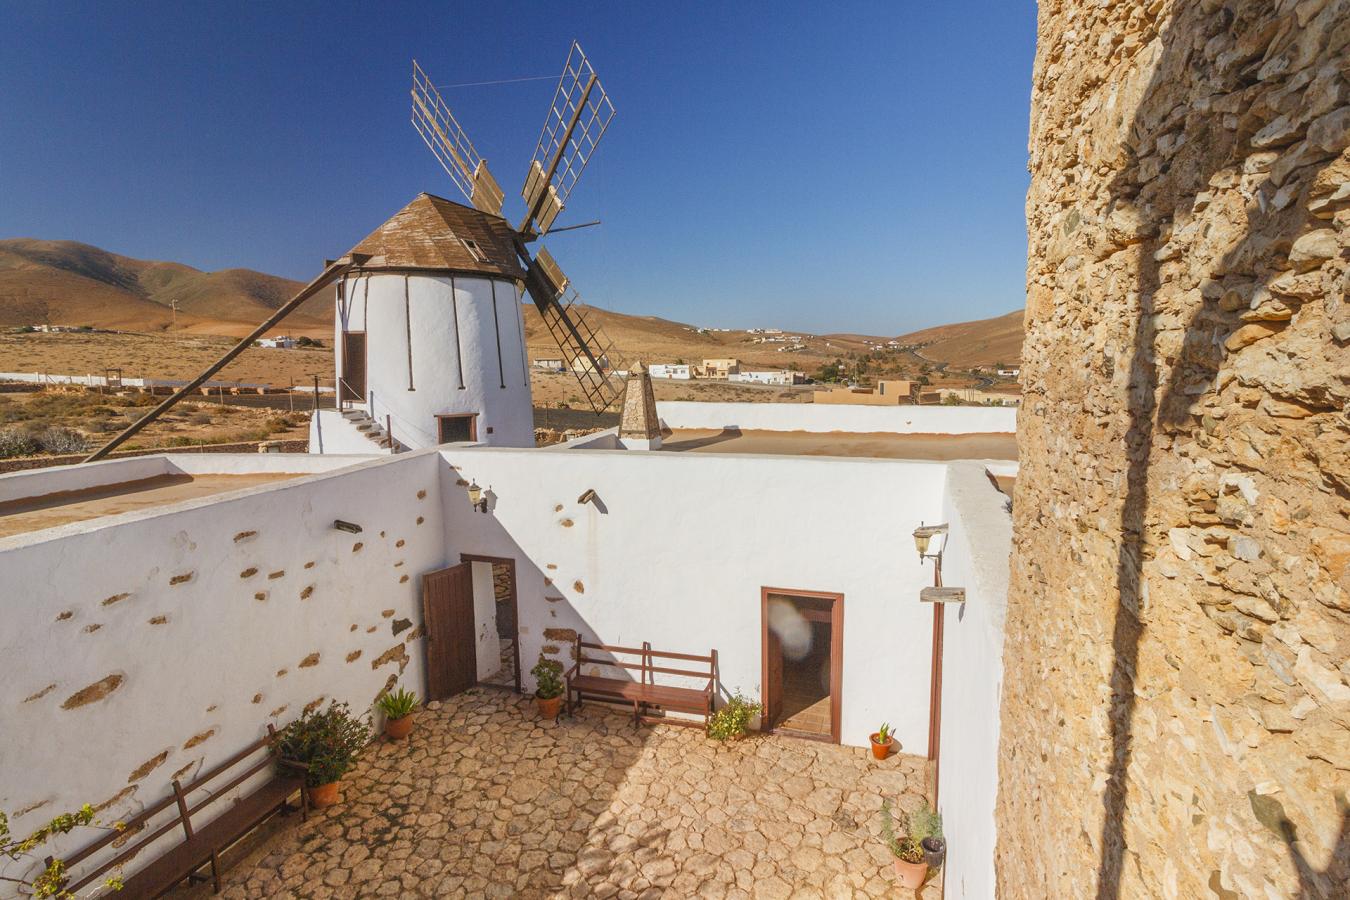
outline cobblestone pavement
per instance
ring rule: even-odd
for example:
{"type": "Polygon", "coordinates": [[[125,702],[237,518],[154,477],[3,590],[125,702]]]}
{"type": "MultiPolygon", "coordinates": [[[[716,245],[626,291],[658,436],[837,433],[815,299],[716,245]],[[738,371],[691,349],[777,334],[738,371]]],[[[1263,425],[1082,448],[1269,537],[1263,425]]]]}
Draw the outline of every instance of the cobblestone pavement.
{"type": "MultiPolygon", "coordinates": [[[[558,723],[540,721],[532,701],[506,692],[476,689],[421,711],[409,741],[375,743],[343,782],[344,802],[300,822],[293,819],[227,871],[223,896],[324,898],[377,896],[596,897],[866,897],[911,895],[898,887],[879,830],[878,806],[888,794],[906,808],[920,802],[923,759],[904,755],[876,763],[865,750],[762,735],[724,746],[708,740],[699,729],[657,724],[634,730],[624,714],[591,706],[558,723]]],[[[932,881],[920,894],[940,896],[932,881]]]]}

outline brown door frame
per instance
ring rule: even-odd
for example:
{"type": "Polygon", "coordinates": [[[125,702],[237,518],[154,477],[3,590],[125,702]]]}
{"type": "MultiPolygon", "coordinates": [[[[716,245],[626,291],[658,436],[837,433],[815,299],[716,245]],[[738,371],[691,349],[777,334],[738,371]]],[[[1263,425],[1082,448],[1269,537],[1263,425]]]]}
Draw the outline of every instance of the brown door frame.
{"type": "Polygon", "coordinates": [[[476,420],[479,413],[451,413],[449,414],[436,414],[437,424],[437,437],[438,443],[444,443],[440,440],[441,436],[441,424],[444,419],[463,419],[467,418],[469,421],[469,442],[477,442],[477,427],[476,420]]]}
{"type": "MultiPolygon", "coordinates": [[[[768,607],[770,594],[828,600],[831,602],[830,675],[831,731],[829,738],[813,736],[789,730],[782,730],[785,734],[837,744],[841,743],[841,706],[843,655],[844,593],[826,592],[762,586],[761,591],[761,702],[766,706],[769,676],[768,631],[768,607]]],[[[771,733],[777,733],[781,730],[774,725],[764,729],[761,722],[761,729],[771,733]]]]}
{"type": "Polygon", "coordinates": [[[363,383],[361,387],[363,392],[368,388],[369,379],[368,370],[368,337],[365,331],[350,330],[344,329],[342,333],[342,359],[341,382],[338,386],[338,393],[339,401],[346,400],[352,400],[362,403],[366,401],[364,394],[356,395],[348,385],[347,377],[350,373],[350,369],[348,357],[348,335],[361,334],[362,360],[361,370],[363,383]]]}
{"type": "MultiPolygon", "coordinates": [[[[515,619],[516,634],[513,640],[514,674],[515,693],[521,693],[522,679],[520,652],[520,623],[516,574],[516,564],[513,558],[460,553],[461,563],[483,562],[493,564],[504,564],[508,566],[510,581],[510,602],[515,619]]],[[[482,687],[501,688],[505,686],[479,683],[482,687]]],[[[495,600],[495,583],[494,585],[494,602],[495,600]]]]}

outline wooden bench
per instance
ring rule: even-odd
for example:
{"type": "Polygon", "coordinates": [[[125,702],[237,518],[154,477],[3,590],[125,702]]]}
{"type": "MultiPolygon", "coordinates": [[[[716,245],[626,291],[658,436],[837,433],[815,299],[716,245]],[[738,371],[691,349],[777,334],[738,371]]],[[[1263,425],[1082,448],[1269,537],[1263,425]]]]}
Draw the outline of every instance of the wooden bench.
{"type": "MultiPolygon", "coordinates": [[[[579,634],[575,643],[574,664],[566,674],[566,711],[570,717],[586,698],[631,706],[635,728],[643,721],[659,721],[649,713],[651,708],[703,715],[705,727],[713,712],[717,675],[717,652],[714,648],[707,656],[654,650],[648,641],[639,648],[626,647],[584,642],[579,634]],[[583,664],[636,670],[639,677],[635,680],[580,673],[583,664]],[[708,679],[705,686],[699,687],[675,687],[655,683],[655,675],[673,675],[708,679]],[[657,659],[706,664],[696,670],[657,665],[657,659]],[[588,656],[587,650],[605,653],[607,657],[588,656]],[[623,656],[638,656],[637,662],[624,660],[623,656]]],[[[688,724],[680,720],[662,718],[658,720],[688,724]]]]}
{"type": "Polygon", "coordinates": [[[124,880],[124,888],[115,895],[120,898],[153,898],[164,894],[184,880],[203,881],[208,880],[197,871],[209,862],[215,891],[221,891],[219,854],[275,813],[290,813],[289,798],[299,792],[302,818],[308,817],[308,795],[303,764],[281,758],[276,743],[276,732],[269,723],[267,735],[185,785],[174,779],[172,793],[126,822],[124,829],[112,831],[64,860],[67,871],[120,838],[129,839],[142,832],[147,832],[117,854],[66,887],[74,894],[106,878],[111,871],[129,862],[144,848],[181,826],[184,840],[124,880]],[[278,768],[272,779],[233,804],[218,803],[226,808],[200,828],[194,825],[193,817],[199,818],[241,784],[274,764],[278,768]],[[151,829],[148,821],[176,804],[174,817],[151,829]],[[190,796],[199,791],[206,795],[192,804],[190,796]],[[244,765],[251,757],[265,751],[260,760],[244,765]]]}

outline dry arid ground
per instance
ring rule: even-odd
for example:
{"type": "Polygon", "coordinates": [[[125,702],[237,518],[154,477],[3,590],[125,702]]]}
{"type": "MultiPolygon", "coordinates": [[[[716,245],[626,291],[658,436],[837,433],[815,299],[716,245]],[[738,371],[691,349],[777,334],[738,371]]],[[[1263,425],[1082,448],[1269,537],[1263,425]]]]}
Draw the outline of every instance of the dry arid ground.
{"type": "MultiPolygon", "coordinates": [[[[162,334],[126,333],[0,333],[0,372],[38,372],[69,375],[104,374],[108,368],[120,368],[124,377],[145,377],[191,379],[222,355],[238,341],[228,337],[171,332],[162,334]]],[[[265,384],[280,387],[310,384],[317,373],[322,384],[333,384],[334,368],[331,339],[323,339],[324,348],[268,349],[250,348],[217,375],[215,380],[265,384]]]]}
{"type": "MultiPolygon", "coordinates": [[[[0,394],[0,456],[24,456],[39,453],[77,452],[98,447],[132,423],[163,398],[145,394],[106,395],[83,390],[56,389],[33,393],[0,394]],[[49,429],[58,429],[58,435],[73,431],[83,438],[86,447],[66,446],[70,437],[63,438],[60,444],[48,446],[49,429]],[[26,447],[19,444],[26,436],[32,443],[26,447]]],[[[183,401],[142,431],[121,448],[127,450],[154,447],[189,447],[206,444],[282,439],[304,439],[308,433],[308,414],[225,405],[214,402],[183,401]]]]}

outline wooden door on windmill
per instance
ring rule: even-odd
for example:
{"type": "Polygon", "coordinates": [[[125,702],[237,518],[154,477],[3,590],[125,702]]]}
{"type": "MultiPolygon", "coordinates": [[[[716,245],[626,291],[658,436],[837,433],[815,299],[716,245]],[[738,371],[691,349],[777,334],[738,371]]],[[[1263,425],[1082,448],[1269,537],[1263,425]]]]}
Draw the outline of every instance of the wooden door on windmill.
{"type": "Polygon", "coordinates": [[[423,575],[423,604],[426,632],[425,645],[428,700],[438,700],[449,698],[475,685],[477,671],[475,645],[473,592],[471,563],[464,563],[423,575]]]}
{"type": "Polygon", "coordinates": [[[342,384],[340,388],[340,399],[360,402],[364,402],[366,393],[366,332],[343,332],[342,365],[342,384]]]}

